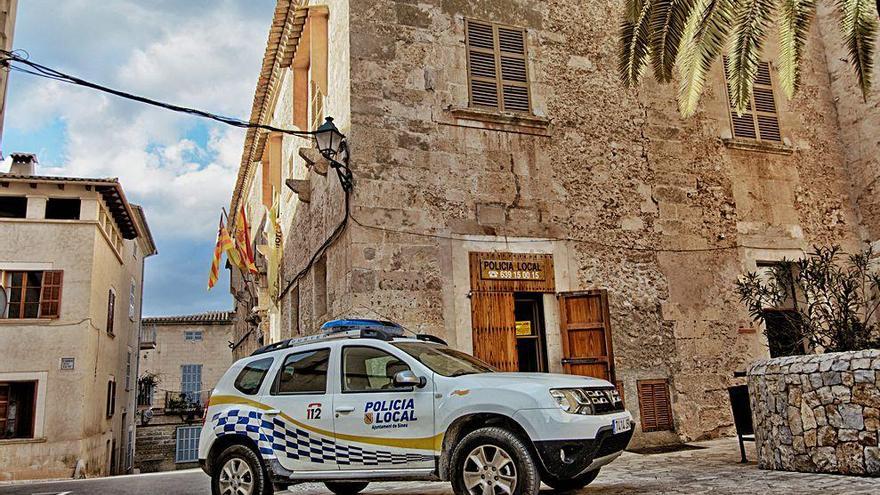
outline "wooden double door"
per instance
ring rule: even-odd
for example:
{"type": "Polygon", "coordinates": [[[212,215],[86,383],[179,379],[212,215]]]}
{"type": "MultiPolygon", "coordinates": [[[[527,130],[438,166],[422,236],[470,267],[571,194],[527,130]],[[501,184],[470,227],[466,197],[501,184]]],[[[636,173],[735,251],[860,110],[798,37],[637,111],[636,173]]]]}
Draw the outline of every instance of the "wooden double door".
{"type": "MultiPolygon", "coordinates": [[[[615,383],[613,351],[611,337],[607,290],[591,290],[576,292],[558,293],[560,324],[559,329],[562,347],[562,365],[565,373],[601,378],[615,383]]],[[[471,302],[474,355],[502,371],[520,371],[517,347],[515,305],[516,297],[514,292],[483,292],[473,292],[471,302]]]]}

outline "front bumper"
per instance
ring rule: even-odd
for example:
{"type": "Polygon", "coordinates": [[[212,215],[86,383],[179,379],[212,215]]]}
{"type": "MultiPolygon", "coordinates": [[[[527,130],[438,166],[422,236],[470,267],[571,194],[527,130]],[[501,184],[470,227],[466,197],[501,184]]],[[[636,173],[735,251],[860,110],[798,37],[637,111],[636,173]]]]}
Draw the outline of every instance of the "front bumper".
{"type": "Polygon", "coordinates": [[[534,441],[534,444],[547,474],[558,479],[571,479],[587,471],[600,467],[616,458],[627,446],[633,434],[633,429],[622,433],[614,434],[610,425],[599,429],[596,439],[534,441]]]}
{"type": "Polygon", "coordinates": [[[615,459],[627,446],[633,434],[634,423],[630,414],[626,411],[597,415],[579,415],[567,413],[558,408],[554,409],[537,409],[520,411],[513,417],[526,431],[533,442],[545,471],[549,476],[561,479],[568,479],[597,468],[615,459]],[[633,427],[628,431],[617,434],[613,433],[613,422],[625,418],[633,427]]]}

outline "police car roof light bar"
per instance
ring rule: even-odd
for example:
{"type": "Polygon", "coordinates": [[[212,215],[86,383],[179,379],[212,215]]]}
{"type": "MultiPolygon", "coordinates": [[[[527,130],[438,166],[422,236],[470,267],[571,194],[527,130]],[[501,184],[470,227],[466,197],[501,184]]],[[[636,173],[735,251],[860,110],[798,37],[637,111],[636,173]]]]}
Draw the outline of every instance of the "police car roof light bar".
{"type": "Polygon", "coordinates": [[[251,355],[262,354],[285,348],[322,341],[346,338],[367,338],[387,341],[404,337],[404,329],[399,325],[388,321],[357,319],[333,320],[321,326],[322,333],[305,337],[293,338],[266,345],[254,351],[251,355]]]}

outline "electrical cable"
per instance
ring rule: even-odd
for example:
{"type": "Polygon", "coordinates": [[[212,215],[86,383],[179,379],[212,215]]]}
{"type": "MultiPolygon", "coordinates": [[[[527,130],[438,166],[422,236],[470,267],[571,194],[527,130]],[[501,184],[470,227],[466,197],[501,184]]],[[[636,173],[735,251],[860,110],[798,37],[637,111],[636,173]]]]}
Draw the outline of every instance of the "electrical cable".
{"type": "Polygon", "coordinates": [[[239,128],[250,128],[259,129],[302,137],[313,136],[315,132],[285,129],[266,124],[255,123],[236,118],[221,115],[193,108],[168,103],[104,86],[28,60],[27,52],[20,50],[9,51],[0,49],[0,66],[15,71],[64,83],[85,87],[126,99],[169,110],[208,119],[239,128]],[[27,69],[10,63],[17,63],[28,67],[27,69]]]}

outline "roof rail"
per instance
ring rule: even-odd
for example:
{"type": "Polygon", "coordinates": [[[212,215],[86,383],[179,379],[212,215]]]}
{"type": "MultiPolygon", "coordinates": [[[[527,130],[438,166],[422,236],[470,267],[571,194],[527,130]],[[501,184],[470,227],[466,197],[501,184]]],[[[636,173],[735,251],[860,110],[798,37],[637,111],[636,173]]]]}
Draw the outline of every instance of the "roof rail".
{"type": "Polygon", "coordinates": [[[354,338],[366,338],[390,341],[394,338],[404,337],[404,329],[399,325],[389,321],[358,319],[346,319],[342,320],[332,320],[321,326],[322,333],[304,337],[287,339],[261,347],[253,352],[251,356],[262,354],[281,349],[318,342],[330,340],[354,338]]]}

